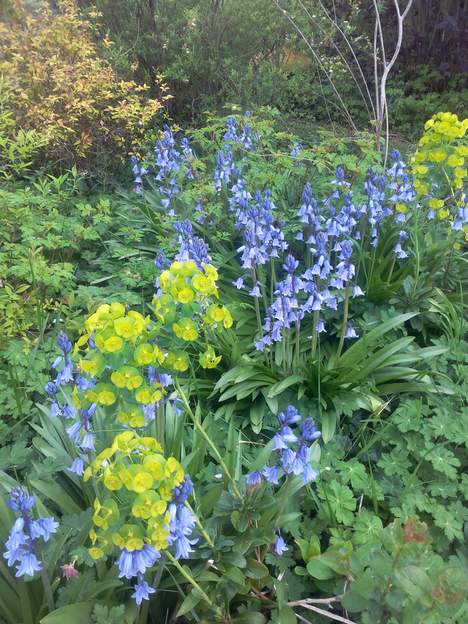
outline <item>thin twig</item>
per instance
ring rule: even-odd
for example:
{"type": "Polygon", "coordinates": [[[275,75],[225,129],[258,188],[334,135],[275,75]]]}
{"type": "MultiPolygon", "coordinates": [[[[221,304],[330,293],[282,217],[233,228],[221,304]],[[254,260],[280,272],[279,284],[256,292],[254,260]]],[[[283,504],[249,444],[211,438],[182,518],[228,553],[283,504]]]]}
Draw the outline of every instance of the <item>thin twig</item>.
{"type": "Polygon", "coordinates": [[[319,608],[312,605],[308,605],[304,604],[302,608],[313,611],[322,615],[330,619],[341,622],[345,624],[357,624],[357,623],[348,619],[330,612],[324,610],[319,608]]]}

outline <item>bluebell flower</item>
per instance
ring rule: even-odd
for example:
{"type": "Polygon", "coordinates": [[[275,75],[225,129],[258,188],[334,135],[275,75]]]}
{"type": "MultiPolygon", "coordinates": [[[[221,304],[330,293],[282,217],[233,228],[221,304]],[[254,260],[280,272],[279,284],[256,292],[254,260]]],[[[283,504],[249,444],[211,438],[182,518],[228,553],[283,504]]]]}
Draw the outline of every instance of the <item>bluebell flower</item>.
{"type": "Polygon", "coordinates": [[[137,605],[141,604],[143,600],[149,600],[150,594],[154,594],[156,590],[147,583],[147,582],[143,577],[139,577],[138,583],[134,587],[135,591],[132,595],[132,598],[134,598],[137,605]]]}
{"type": "Polygon", "coordinates": [[[58,385],[54,382],[51,381],[44,385],[44,390],[50,397],[54,397],[57,394],[58,390],[58,385]]]}
{"type": "Polygon", "coordinates": [[[84,462],[82,458],[78,457],[79,458],[75,458],[69,468],[69,471],[79,476],[82,476],[84,472],[84,462]]]}
{"type": "Polygon", "coordinates": [[[190,554],[193,550],[192,546],[198,542],[198,539],[189,539],[195,526],[195,519],[192,513],[185,506],[172,503],[169,506],[169,517],[170,515],[168,545],[175,545],[176,550],[174,555],[176,559],[183,558],[188,558],[190,554]]]}
{"type": "Polygon", "coordinates": [[[65,355],[66,355],[71,352],[72,348],[72,344],[65,333],[62,330],[58,335],[57,339],[57,343],[59,347],[65,355]]]}
{"type": "Polygon", "coordinates": [[[48,517],[33,519],[31,513],[35,503],[35,496],[29,496],[25,490],[17,485],[10,493],[7,503],[11,510],[21,515],[14,522],[5,545],[4,557],[7,561],[8,566],[12,567],[17,564],[16,578],[26,575],[31,576],[42,569],[42,563],[35,554],[37,539],[43,539],[46,543],[52,534],[56,532],[59,525],[53,518],[48,517]]]}
{"type": "Polygon", "coordinates": [[[160,557],[160,553],[153,547],[146,544],[140,549],[131,551],[122,548],[117,564],[119,569],[119,578],[126,577],[124,578],[130,579],[139,575],[143,575],[147,569],[151,568],[160,557]]]}
{"type": "Polygon", "coordinates": [[[260,298],[261,296],[260,286],[259,282],[256,282],[251,290],[250,289],[249,295],[256,298],[260,298]]]}
{"type": "Polygon", "coordinates": [[[265,479],[267,481],[275,485],[279,483],[279,479],[280,475],[278,466],[265,466],[262,470],[262,475],[265,479]]]}
{"type": "Polygon", "coordinates": [[[75,380],[75,384],[79,391],[83,392],[84,391],[95,387],[96,383],[92,380],[82,376],[77,376],[75,380]]]}
{"type": "Polygon", "coordinates": [[[154,263],[157,268],[161,270],[163,270],[169,266],[169,262],[164,252],[158,251],[155,256],[154,263]]]}
{"type": "Polygon", "coordinates": [[[358,338],[358,334],[355,329],[351,323],[348,323],[345,335],[345,338],[351,339],[354,338],[358,338]]]}
{"type": "Polygon", "coordinates": [[[303,421],[301,428],[301,433],[302,439],[308,442],[314,441],[321,437],[321,432],[316,429],[315,422],[313,418],[308,418],[303,421]]]}
{"type": "Polygon", "coordinates": [[[319,319],[316,324],[315,329],[318,332],[316,333],[321,333],[326,332],[326,328],[323,319],[319,318],[319,319]]]}
{"type": "Polygon", "coordinates": [[[30,534],[33,539],[42,538],[46,543],[49,539],[51,534],[55,533],[57,531],[59,524],[52,518],[48,517],[44,517],[37,520],[32,520],[30,526],[30,534]]]}
{"type": "Polygon", "coordinates": [[[172,502],[178,505],[182,505],[187,499],[191,494],[193,490],[193,484],[189,476],[186,475],[180,485],[173,489],[172,494],[172,502]]]}
{"type": "Polygon", "coordinates": [[[23,554],[20,560],[19,565],[15,574],[16,577],[26,576],[33,576],[37,572],[42,570],[42,563],[38,559],[34,552],[29,551],[23,554]]]}
{"type": "Polygon", "coordinates": [[[292,405],[288,405],[285,410],[278,413],[277,417],[281,426],[297,424],[301,420],[301,416],[298,411],[296,407],[292,405]]]}
{"type": "Polygon", "coordinates": [[[149,172],[145,167],[141,166],[136,156],[131,154],[130,158],[130,162],[132,169],[134,177],[134,193],[141,194],[143,190],[143,180],[144,176],[149,172]]]}
{"type": "Polygon", "coordinates": [[[292,148],[290,152],[291,157],[295,158],[298,157],[303,147],[301,143],[295,143],[292,148]]]}
{"type": "Polygon", "coordinates": [[[94,435],[93,434],[90,430],[86,430],[80,444],[81,449],[88,451],[95,451],[94,439],[94,435]]]}
{"type": "Polygon", "coordinates": [[[7,503],[8,507],[14,512],[18,512],[22,514],[28,513],[32,509],[35,504],[35,497],[29,495],[24,489],[19,486],[15,486],[11,491],[7,503]]]}
{"type": "Polygon", "coordinates": [[[245,479],[248,486],[255,486],[260,484],[262,481],[262,473],[259,471],[254,471],[248,474],[247,474],[245,479]]]}
{"type": "Polygon", "coordinates": [[[172,225],[178,234],[179,250],[175,257],[176,260],[184,261],[189,260],[194,260],[200,269],[205,264],[211,263],[211,258],[208,246],[202,239],[193,233],[193,227],[190,221],[186,219],[182,222],[176,222],[172,225]]]}
{"type": "Polygon", "coordinates": [[[279,531],[277,533],[277,537],[272,547],[272,549],[273,553],[277,556],[282,556],[288,549],[284,540],[279,531]]]}
{"type": "Polygon", "coordinates": [[[463,207],[459,208],[457,215],[452,225],[452,230],[463,230],[465,224],[468,223],[468,202],[463,207]]]}
{"type": "Polygon", "coordinates": [[[239,277],[239,278],[231,283],[239,290],[243,288],[244,284],[244,279],[241,277],[239,277]]]}

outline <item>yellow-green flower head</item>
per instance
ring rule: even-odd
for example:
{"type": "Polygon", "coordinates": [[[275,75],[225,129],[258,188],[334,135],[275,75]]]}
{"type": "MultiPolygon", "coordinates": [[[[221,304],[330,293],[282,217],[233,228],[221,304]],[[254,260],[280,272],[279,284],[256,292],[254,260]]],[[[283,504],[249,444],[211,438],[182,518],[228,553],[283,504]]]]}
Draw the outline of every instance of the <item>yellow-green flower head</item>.
{"type": "Polygon", "coordinates": [[[85,391],[84,396],[87,401],[97,403],[101,405],[108,406],[112,405],[117,401],[117,396],[114,391],[112,385],[104,383],[99,383],[93,388],[85,391]]]}
{"type": "Polygon", "coordinates": [[[109,326],[113,320],[125,315],[125,308],[123,304],[115,302],[111,304],[103,304],[99,306],[95,313],[90,316],[85,322],[85,327],[89,333],[101,330],[109,326]]]}
{"type": "Polygon", "coordinates": [[[112,534],[112,540],[114,544],[120,548],[126,548],[128,551],[139,550],[143,547],[144,541],[144,531],[138,524],[124,524],[120,529],[112,534]]]}
{"type": "Polygon", "coordinates": [[[180,372],[185,372],[189,367],[189,357],[185,352],[181,351],[168,352],[168,354],[165,363],[168,367],[180,372]]]}
{"type": "Polygon", "coordinates": [[[146,366],[154,364],[163,364],[165,357],[163,352],[159,348],[156,344],[144,343],[137,346],[134,352],[134,359],[136,364],[140,366],[146,366]]]}
{"type": "Polygon", "coordinates": [[[135,395],[135,400],[139,403],[146,405],[156,403],[163,398],[163,391],[162,386],[156,384],[151,386],[143,386],[136,390],[135,395]]]}
{"type": "Polygon", "coordinates": [[[144,544],[149,544],[160,550],[167,549],[169,516],[168,505],[172,498],[174,488],[180,485],[185,477],[183,468],[174,457],[165,458],[157,441],[150,437],[139,437],[132,431],[126,431],[116,436],[112,446],[100,453],[93,462],[89,469],[108,491],[110,495],[101,503],[97,498],[94,503],[93,518],[94,527],[89,534],[92,546],[89,550],[91,556],[97,559],[110,552],[114,545],[131,551],[141,549],[144,544]]]}
{"type": "Polygon", "coordinates": [[[228,309],[224,306],[216,304],[211,304],[207,309],[204,319],[207,324],[221,324],[222,322],[224,328],[229,328],[233,325],[233,320],[231,314],[228,309]]]}
{"type": "Polygon", "coordinates": [[[196,325],[190,318],[184,317],[177,322],[172,324],[172,328],[176,336],[181,339],[185,341],[195,341],[198,337],[198,333],[196,325]]]}
{"type": "Polygon", "coordinates": [[[118,523],[120,516],[118,505],[112,498],[106,498],[101,505],[98,499],[95,499],[93,506],[94,510],[93,517],[92,515],[93,523],[98,527],[107,530],[109,527],[118,523]]]}
{"type": "Polygon", "coordinates": [[[200,354],[199,359],[200,364],[202,368],[206,369],[210,369],[214,368],[218,365],[222,358],[222,356],[216,356],[214,349],[210,346],[205,352],[200,354]]]}
{"type": "Polygon", "coordinates": [[[146,426],[146,422],[143,411],[139,408],[135,407],[132,407],[126,410],[120,410],[117,414],[117,421],[122,424],[128,425],[131,427],[140,428],[146,426]]]}
{"type": "Polygon", "coordinates": [[[176,306],[174,300],[172,296],[168,294],[162,294],[154,297],[153,302],[153,307],[154,313],[158,321],[162,323],[168,323],[174,320],[176,315],[176,306]]]}
{"type": "Polygon", "coordinates": [[[118,388],[125,388],[131,390],[138,388],[143,384],[143,378],[137,368],[130,366],[123,366],[111,374],[111,380],[114,385],[118,388]]]}
{"type": "Polygon", "coordinates": [[[105,360],[99,353],[95,352],[90,352],[86,358],[79,361],[79,368],[81,372],[88,374],[93,377],[101,374],[105,367],[105,360]]]}

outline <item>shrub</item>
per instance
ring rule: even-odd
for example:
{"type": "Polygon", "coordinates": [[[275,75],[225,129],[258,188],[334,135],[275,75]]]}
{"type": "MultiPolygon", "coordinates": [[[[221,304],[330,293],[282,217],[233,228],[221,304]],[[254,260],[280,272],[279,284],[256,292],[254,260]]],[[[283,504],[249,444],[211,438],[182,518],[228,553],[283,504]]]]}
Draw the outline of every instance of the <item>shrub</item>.
{"type": "Polygon", "coordinates": [[[53,168],[62,168],[74,164],[93,173],[106,168],[113,169],[126,157],[133,145],[138,144],[162,108],[164,96],[159,100],[146,97],[148,86],[118,79],[109,63],[101,58],[92,39],[92,31],[88,23],[81,19],[73,1],[65,0],[58,3],[57,13],[43,3],[33,12],[20,0],[21,17],[0,22],[0,72],[10,94],[8,104],[14,118],[16,132],[36,132],[46,145],[42,151],[47,165],[53,168]]]}

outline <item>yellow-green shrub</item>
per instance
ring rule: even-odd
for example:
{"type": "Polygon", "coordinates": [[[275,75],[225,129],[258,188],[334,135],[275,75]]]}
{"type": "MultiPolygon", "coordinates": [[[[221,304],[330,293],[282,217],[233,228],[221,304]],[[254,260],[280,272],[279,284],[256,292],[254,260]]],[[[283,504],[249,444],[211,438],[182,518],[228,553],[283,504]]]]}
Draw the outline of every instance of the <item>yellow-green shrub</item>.
{"type": "MultiPolygon", "coordinates": [[[[468,146],[466,138],[468,127],[468,119],[461,120],[454,114],[447,112],[439,112],[426,122],[425,131],[419,142],[417,151],[412,160],[412,166],[414,177],[414,185],[420,201],[439,219],[446,219],[453,222],[458,209],[465,205],[465,196],[464,189],[466,184],[467,170],[465,160],[468,155],[468,146]]],[[[464,231],[468,237],[467,227],[464,231]]]]}
{"type": "Polygon", "coordinates": [[[77,164],[83,169],[102,168],[116,163],[127,156],[133,145],[140,142],[143,135],[161,109],[165,97],[163,85],[161,101],[147,97],[148,86],[118,79],[109,63],[99,56],[98,50],[92,39],[91,26],[81,18],[73,0],[61,0],[55,13],[46,3],[32,13],[30,9],[26,12],[24,0],[16,0],[16,15],[0,24],[0,71],[9,91],[9,103],[16,127],[26,131],[37,131],[46,145],[44,152],[47,163],[54,167],[77,164]]]}

